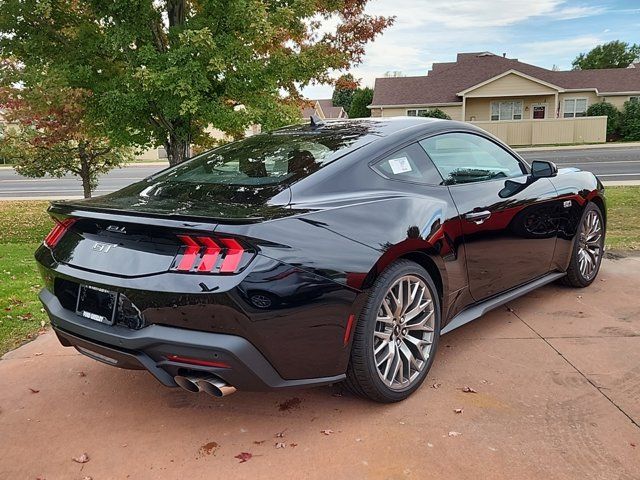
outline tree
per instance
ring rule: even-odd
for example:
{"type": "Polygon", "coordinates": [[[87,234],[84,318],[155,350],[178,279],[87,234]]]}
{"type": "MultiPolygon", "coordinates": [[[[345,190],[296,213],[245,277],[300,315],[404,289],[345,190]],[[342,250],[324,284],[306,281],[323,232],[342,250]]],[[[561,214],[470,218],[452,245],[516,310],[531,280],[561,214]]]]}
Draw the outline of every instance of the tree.
{"type": "Polygon", "coordinates": [[[611,68],[626,68],[632,63],[640,57],[640,45],[619,41],[614,41],[597,46],[587,53],[582,53],[577,56],[572,63],[574,70],[600,69],[611,68]]]}
{"type": "Polygon", "coordinates": [[[439,108],[431,108],[433,109],[428,109],[422,112],[421,112],[419,116],[424,117],[438,118],[440,119],[451,120],[451,117],[439,108]]]}
{"type": "Polygon", "coordinates": [[[346,112],[350,111],[353,96],[358,87],[359,82],[354,78],[352,74],[348,73],[348,74],[343,75],[337,80],[332,97],[333,106],[337,107],[339,106],[343,107],[346,112]]]}
{"type": "Polygon", "coordinates": [[[371,110],[367,108],[372,102],[373,98],[373,89],[366,87],[364,88],[360,88],[355,91],[352,98],[351,107],[348,112],[349,118],[362,118],[371,116],[371,110]]]}
{"type": "Polygon", "coordinates": [[[611,136],[619,133],[621,112],[613,105],[607,102],[598,102],[589,106],[587,110],[587,116],[607,116],[607,136],[611,136]]]}
{"type": "Polygon", "coordinates": [[[634,141],[640,141],[640,101],[636,100],[631,100],[624,103],[624,108],[621,117],[621,126],[620,130],[622,135],[625,140],[634,141]]]}
{"type": "Polygon", "coordinates": [[[401,71],[387,71],[384,73],[384,77],[387,78],[395,78],[406,77],[406,75],[401,71]]]}
{"type": "Polygon", "coordinates": [[[98,175],[104,173],[133,159],[132,149],[112,145],[110,140],[93,131],[92,122],[87,121],[85,106],[89,93],[78,89],[63,89],[49,90],[41,88],[27,89],[5,88],[0,95],[0,105],[3,109],[5,119],[12,127],[6,129],[0,144],[0,155],[13,163],[17,172],[23,175],[33,177],[42,177],[48,174],[57,177],[71,173],[81,178],[85,198],[90,198],[92,192],[97,186],[98,175]]]}
{"type": "Polygon", "coordinates": [[[361,61],[366,44],[392,23],[394,19],[365,13],[366,0],[301,0],[291,1],[237,0],[3,0],[0,4],[0,58],[12,58],[24,65],[24,76],[16,80],[33,87],[52,74],[66,86],[91,91],[86,113],[117,143],[143,146],[164,145],[172,166],[186,159],[189,144],[199,142],[209,124],[237,137],[248,124],[257,123],[268,129],[295,120],[299,114],[300,89],[313,82],[331,83],[330,71],[346,69],[361,61]],[[322,21],[335,22],[335,30],[319,33],[322,21]]]}

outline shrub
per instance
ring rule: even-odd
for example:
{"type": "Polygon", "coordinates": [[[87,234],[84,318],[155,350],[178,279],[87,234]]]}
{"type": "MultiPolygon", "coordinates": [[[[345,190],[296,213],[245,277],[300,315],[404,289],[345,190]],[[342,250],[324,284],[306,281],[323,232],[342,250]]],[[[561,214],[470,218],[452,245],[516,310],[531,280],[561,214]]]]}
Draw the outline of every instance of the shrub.
{"type": "Polygon", "coordinates": [[[617,135],[619,133],[621,116],[620,112],[613,104],[606,102],[602,102],[598,103],[595,103],[589,106],[587,110],[587,116],[607,116],[607,135],[608,137],[617,135]]]}
{"type": "Polygon", "coordinates": [[[418,116],[425,117],[438,118],[440,119],[451,120],[451,117],[439,108],[432,108],[420,113],[420,115],[418,116]]]}
{"type": "Polygon", "coordinates": [[[366,88],[360,89],[359,87],[354,93],[352,98],[350,110],[348,112],[350,118],[362,118],[371,116],[371,110],[367,108],[371,103],[373,99],[373,90],[370,88],[366,88]]]}
{"type": "Polygon", "coordinates": [[[633,140],[637,141],[640,140],[640,101],[625,101],[623,112],[621,116],[621,123],[620,132],[625,140],[633,140]]]}

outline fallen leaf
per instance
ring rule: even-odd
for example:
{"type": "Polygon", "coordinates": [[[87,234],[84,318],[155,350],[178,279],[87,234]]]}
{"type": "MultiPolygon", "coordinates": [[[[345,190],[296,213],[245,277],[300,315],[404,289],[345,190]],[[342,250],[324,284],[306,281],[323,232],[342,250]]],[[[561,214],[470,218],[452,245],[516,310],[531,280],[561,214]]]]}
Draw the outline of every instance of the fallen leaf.
{"type": "Polygon", "coordinates": [[[463,409],[461,408],[455,408],[454,411],[454,413],[458,414],[462,414],[463,413],[463,409]]]}
{"type": "Polygon", "coordinates": [[[262,441],[254,441],[252,442],[256,445],[261,445],[265,443],[265,440],[260,440],[262,441]]]}
{"type": "Polygon", "coordinates": [[[276,449],[282,449],[286,447],[286,444],[282,442],[276,442],[274,446],[275,446],[276,449]]]}
{"type": "Polygon", "coordinates": [[[287,429],[284,429],[284,430],[275,434],[275,437],[278,438],[284,438],[285,434],[285,433],[287,429]]]}
{"type": "Polygon", "coordinates": [[[37,352],[33,354],[35,355],[33,356],[40,356],[44,354],[41,352],[37,352]]]}
{"type": "Polygon", "coordinates": [[[294,448],[298,446],[298,444],[296,443],[290,443],[290,447],[294,448]]]}
{"type": "Polygon", "coordinates": [[[435,389],[438,389],[441,385],[441,383],[436,383],[438,382],[434,383],[433,383],[431,387],[435,389]]]}
{"type": "Polygon", "coordinates": [[[220,445],[213,441],[212,441],[201,446],[198,452],[201,456],[215,454],[220,445]]]}
{"type": "Polygon", "coordinates": [[[321,433],[328,436],[329,435],[333,434],[334,432],[333,430],[329,429],[324,429],[326,430],[321,430],[321,433]]]}
{"type": "Polygon", "coordinates": [[[78,376],[81,377],[86,377],[86,373],[82,371],[80,371],[79,373],[78,371],[78,376]]]}
{"type": "Polygon", "coordinates": [[[40,392],[40,390],[31,388],[28,389],[32,392],[31,393],[35,394],[40,392]]]}
{"type": "Polygon", "coordinates": [[[477,393],[477,391],[473,388],[468,386],[464,386],[466,387],[463,387],[462,391],[466,393],[477,393]]]}
{"type": "Polygon", "coordinates": [[[240,463],[244,463],[251,459],[253,455],[251,453],[247,452],[241,452],[241,453],[235,456],[234,458],[236,458],[240,460],[239,464],[240,463]]]}
{"type": "Polygon", "coordinates": [[[462,433],[461,432],[451,431],[448,434],[449,437],[456,437],[462,435],[462,433]]]}
{"type": "Polygon", "coordinates": [[[93,480],[93,478],[89,476],[84,476],[82,480],[93,480]]]}
{"type": "Polygon", "coordinates": [[[72,459],[74,462],[83,464],[88,462],[89,461],[89,457],[87,453],[84,453],[78,457],[73,457],[72,459]]]}

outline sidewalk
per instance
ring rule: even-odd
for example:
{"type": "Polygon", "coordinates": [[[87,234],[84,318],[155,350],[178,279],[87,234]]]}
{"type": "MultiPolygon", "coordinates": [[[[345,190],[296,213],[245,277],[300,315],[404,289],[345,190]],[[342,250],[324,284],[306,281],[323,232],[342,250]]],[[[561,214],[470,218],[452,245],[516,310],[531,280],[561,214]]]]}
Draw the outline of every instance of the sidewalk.
{"type": "Polygon", "coordinates": [[[576,145],[548,146],[520,147],[514,148],[515,151],[520,152],[525,152],[565,150],[576,150],[597,149],[622,148],[620,149],[631,148],[640,148],[640,142],[613,142],[611,143],[590,144],[576,145]]]}

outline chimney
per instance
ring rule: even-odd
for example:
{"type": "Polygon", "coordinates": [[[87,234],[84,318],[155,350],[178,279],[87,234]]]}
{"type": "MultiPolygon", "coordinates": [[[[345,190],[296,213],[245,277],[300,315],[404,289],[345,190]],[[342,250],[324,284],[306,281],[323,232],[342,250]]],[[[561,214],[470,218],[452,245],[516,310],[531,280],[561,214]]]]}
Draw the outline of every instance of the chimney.
{"type": "Polygon", "coordinates": [[[502,54],[503,58],[506,58],[506,52],[502,54]]]}

